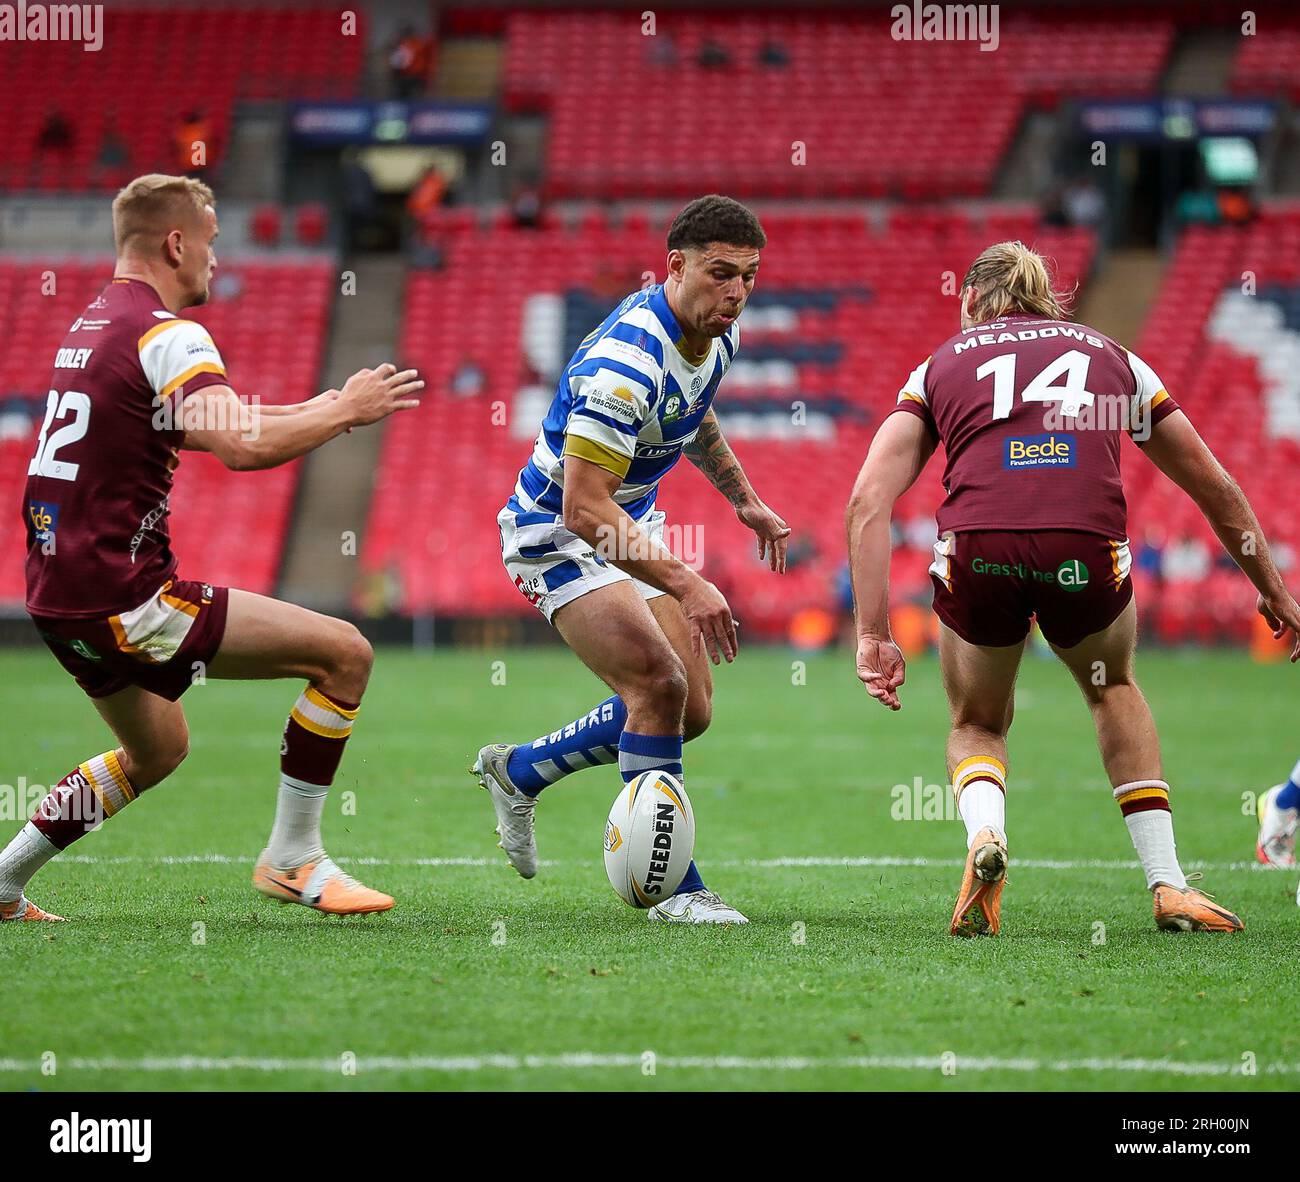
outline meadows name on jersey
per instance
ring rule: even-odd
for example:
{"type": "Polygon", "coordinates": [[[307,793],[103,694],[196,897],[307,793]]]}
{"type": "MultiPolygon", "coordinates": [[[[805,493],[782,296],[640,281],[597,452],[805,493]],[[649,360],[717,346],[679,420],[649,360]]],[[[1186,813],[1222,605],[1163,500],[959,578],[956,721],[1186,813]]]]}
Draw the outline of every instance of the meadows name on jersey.
{"type": "Polygon", "coordinates": [[[522,470],[505,512],[557,519],[563,510],[563,456],[566,450],[623,478],[613,499],[636,521],[653,511],[658,484],[678,461],[685,446],[693,440],[739,345],[738,322],[712,341],[705,357],[694,363],[680,349],[683,335],[660,284],[629,294],[579,346],[560,377],[529,461],[522,470]]]}

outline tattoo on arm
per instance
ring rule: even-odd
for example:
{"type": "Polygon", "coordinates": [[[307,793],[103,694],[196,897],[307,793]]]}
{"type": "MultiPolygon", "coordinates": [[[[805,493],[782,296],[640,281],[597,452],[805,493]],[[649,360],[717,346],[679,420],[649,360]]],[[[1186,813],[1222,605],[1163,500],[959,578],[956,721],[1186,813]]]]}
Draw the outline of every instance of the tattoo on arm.
{"type": "Polygon", "coordinates": [[[751,492],[742,467],[724,438],[714,413],[711,409],[705,416],[694,440],[684,448],[685,455],[727,499],[735,507],[741,506],[748,498],[751,492]]]}

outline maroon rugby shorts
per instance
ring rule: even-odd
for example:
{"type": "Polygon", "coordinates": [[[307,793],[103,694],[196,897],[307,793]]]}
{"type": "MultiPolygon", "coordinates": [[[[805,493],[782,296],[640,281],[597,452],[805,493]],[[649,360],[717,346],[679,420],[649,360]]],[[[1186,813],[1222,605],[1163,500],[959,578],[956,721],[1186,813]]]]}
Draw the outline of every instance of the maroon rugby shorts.
{"type": "Polygon", "coordinates": [[[78,619],[32,616],[34,624],[57,659],[91,698],[102,698],[134,685],[172,701],[178,700],[215,657],[224,635],[228,605],[228,589],[197,581],[169,580],[149,600],[134,609],[106,618],[78,619]]]}
{"type": "Polygon", "coordinates": [[[1070,648],[1110,625],[1133,598],[1128,539],[1111,540],[1101,535],[1067,530],[1016,532],[1011,530],[947,532],[934,546],[935,559],[929,570],[935,587],[934,611],[947,626],[972,645],[1001,647],[1024,642],[1032,617],[1036,616],[1043,635],[1057,648],[1070,648]]]}

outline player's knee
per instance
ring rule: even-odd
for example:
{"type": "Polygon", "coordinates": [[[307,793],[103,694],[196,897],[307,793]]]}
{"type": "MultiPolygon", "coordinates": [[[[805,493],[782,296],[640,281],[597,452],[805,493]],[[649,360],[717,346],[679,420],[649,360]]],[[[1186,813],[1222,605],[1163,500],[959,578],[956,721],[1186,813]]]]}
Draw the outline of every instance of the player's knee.
{"type": "Polygon", "coordinates": [[[179,768],[189,753],[188,729],[182,728],[153,742],[148,750],[143,752],[127,751],[129,768],[128,774],[138,792],[162,782],[179,768]]]}
{"type": "Polygon", "coordinates": [[[687,702],[684,718],[684,740],[689,741],[698,737],[706,731],[711,723],[712,713],[711,700],[707,697],[690,697],[687,702]]]}
{"type": "Polygon", "coordinates": [[[651,662],[633,678],[623,695],[631,711],[633,703],[644,708],[680,719],[685,709],[688,695],[689,683],[684,665],[675,653],[670,652],[664,656],[651,662]]]}
{"type": "Polygon", "coordinates": [[[333,677],[341,679],[352,685],[364,688],[374,664],[374,652],[371,644],[354,625],[345,623],[340,626],[339,636],[334,649],[330,672],[333,677]]]}
{"type": "Polygon", "coordinates": [[[976,733],[983,732],[990,737],[1005,737],[1010,724],[1010,712],[1005,709],[993,710],[986,706],[978,706],[973,704],[969,707],[954,710],[952,716],[952,730],[957,731],[972,732],[976,733]]]}

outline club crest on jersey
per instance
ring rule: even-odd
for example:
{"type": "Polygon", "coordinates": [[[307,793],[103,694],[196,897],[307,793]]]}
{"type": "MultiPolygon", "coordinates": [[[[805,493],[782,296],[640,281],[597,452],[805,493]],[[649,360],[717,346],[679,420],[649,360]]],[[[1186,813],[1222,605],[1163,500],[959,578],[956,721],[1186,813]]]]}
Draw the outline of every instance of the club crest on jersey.
{"type": "Polygon", "coordinates": [[[662,416],[662,421],[666,423],[675,421],[681,418],[684,410],[682,397],[676,393],[666,399],[662,416]]]}
{"type": "Polygon", "coordinates": [[[1007,438],[1005,442],[1003,467],[1007,469],[1053,468],[1073,468],[1076,462],[1075,436],[1068,434],[1055,433],[1051,434],[1007,438]]]}

